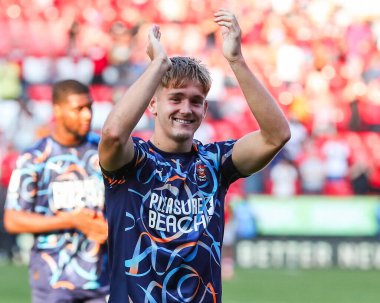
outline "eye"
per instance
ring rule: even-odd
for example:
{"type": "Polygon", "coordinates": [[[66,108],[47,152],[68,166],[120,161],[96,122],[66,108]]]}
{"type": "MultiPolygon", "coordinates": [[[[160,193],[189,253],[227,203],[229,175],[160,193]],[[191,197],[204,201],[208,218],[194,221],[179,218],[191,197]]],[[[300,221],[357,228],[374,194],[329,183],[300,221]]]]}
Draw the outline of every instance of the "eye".
{"type": "Polygon", "coordinates": [[[202,106],[203,104],[203,100],[201,99],[194,99],[191,101],[193,105],[198,106],[202,106]]]}
{"type": "Polygon", "coordinates": [[[78,107],[74,110],[76,110],[76,112],[80,113],[84,111],[88,111],[92,112],[92,106],[90,105],[88,106],[84,106],[78,107]]]}

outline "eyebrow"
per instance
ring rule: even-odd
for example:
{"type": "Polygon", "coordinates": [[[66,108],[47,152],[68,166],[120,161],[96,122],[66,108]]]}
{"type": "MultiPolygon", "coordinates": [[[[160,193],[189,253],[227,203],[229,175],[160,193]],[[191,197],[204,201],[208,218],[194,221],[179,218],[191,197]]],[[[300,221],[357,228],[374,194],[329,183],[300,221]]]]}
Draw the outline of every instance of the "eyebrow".
{"type": "MultiPolygon", "coordinates": [[[[187,95],[181,92],[172,92],[174,93],[169,93],[168,96],[184,96],[187,95]]],[[[196,94],[196,95],[191,96],[191,99],[205,99],[205,97],[204,96],[200,94],[196,94]]]]}
{"type": "Polygon", "coordinates": [[[181,96],[185,94],[181,92],[172,92],[174,93],[170,93],[167,95],[173,96],[177,95],[181,95],[181,96]]]}
{"type": "Polygon", "coordinates": [[[86,107],[91,107],[93,106],[93,102],[91,101],[81,104],[77,104],[70,106],[74,109],[78,109],[86,107]]]}

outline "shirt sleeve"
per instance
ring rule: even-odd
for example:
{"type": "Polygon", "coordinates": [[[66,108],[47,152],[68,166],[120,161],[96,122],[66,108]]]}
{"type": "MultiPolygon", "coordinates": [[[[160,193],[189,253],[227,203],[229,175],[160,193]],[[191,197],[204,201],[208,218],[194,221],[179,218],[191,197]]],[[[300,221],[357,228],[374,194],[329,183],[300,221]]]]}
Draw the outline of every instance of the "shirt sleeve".
{"type": "Polygon", "coordinates": [[[105,186],[109,188],[112,188],[118,185],[125,183],[125,179],[129,176],[133,175],[136,169],[136,167],[142,163],[147,159],[148,149],[146,142],[139,138],[132,137],[134,146],[134,156],[132,160],[128,163],[122,167],[114,171],[108,171],[101,167],[102,172],[105,186]]]}
{"type": "Polygon", "coordinates": [[[35,203],[38,191],[38,177],[37,168],[38,164],[33,164],[33,157],[31,153],[25,153],[19,157],[16,164],[16,168],[13,170],[8,188],[6,201],[5,208],[12,210],[33,212],[35,207],[35,203]]]}
{"type": "Polygon", "coordinates": [[[221,152],[221,168],[222,178],[226,183],[228,186],[240,178],[243,178],[247,176],[242,175],[237,169],[232,160],[232,153],[234,145],[236,142],[236,140],[228,140],[230,141],[220,142],[218,144],[219,148],[221,152]]]}

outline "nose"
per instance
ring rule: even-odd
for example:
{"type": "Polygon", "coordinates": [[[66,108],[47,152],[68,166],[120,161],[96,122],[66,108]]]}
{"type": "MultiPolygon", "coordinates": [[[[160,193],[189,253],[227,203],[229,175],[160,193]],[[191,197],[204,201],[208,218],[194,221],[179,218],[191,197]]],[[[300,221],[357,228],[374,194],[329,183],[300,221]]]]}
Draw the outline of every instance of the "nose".
{"type": "Polygon", "coordinates": [[[190,114],[192,113],[191,104],[189,100],[183,100],[185,101],[181,102],[180,113],[183,114],[190,114]]]}
{"type": "Polygon", "coordinates": [[[81,111],[81,115],[83,119],[87,120],[91,120],[92,118],[92,109],[87,107],[84,107],[81,111]]]}

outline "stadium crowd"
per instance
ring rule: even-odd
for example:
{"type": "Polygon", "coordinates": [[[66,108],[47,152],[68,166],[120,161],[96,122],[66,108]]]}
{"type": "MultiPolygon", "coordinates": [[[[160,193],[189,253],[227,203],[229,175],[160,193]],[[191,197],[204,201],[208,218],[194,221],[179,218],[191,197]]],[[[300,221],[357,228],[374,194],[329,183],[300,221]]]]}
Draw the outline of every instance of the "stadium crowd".
{"type": "MultiPolygon", "coordinates": [[[[366,0],[359,9],[343,1],[297,0],[244,0],[224,2],[238,13],[243,33],[243,50],[249,62],[277,100],[289,119],[293,137],[284,150],[267,168],[233,186],[232,193],[244,194],[257,193],[269,193],[280,196],[303,194],[349,195],[356,194],[378,194],[380,190],[380,27],[379,10],[365,9],[366,0]]],[[[55,81],[73,77],[90,85],[95,102],[93,128],[99,131],[108,113],[120,95],[121,88],[127,87],[143,72],[148,59],[145,53],[147,29],[150,23],[158,23],[165,34],[163,42],[170,55],[180,54],[200,57],[211,69],[213,85],[208,97],[210,106],[206,121],[196,135],[203,142],[239,137],[257,123],[251,117],[234,79],[226,75],[230,72],[216,46],[221,42],[209,13],[219,7],[219,1],[189,0],[86,0],[82,1],[44,0],[23,1],[5,0],[0,2],[0,102],[0,111],[5,118],[0,120],[0,148],[2,191],[6,190],[15,153],[46,133],[51,119],[50,86],[55,81]]],[[[152,131],[152,117],[147,112],[139,123],[137,134],[147,139],[152,131]]]]}

